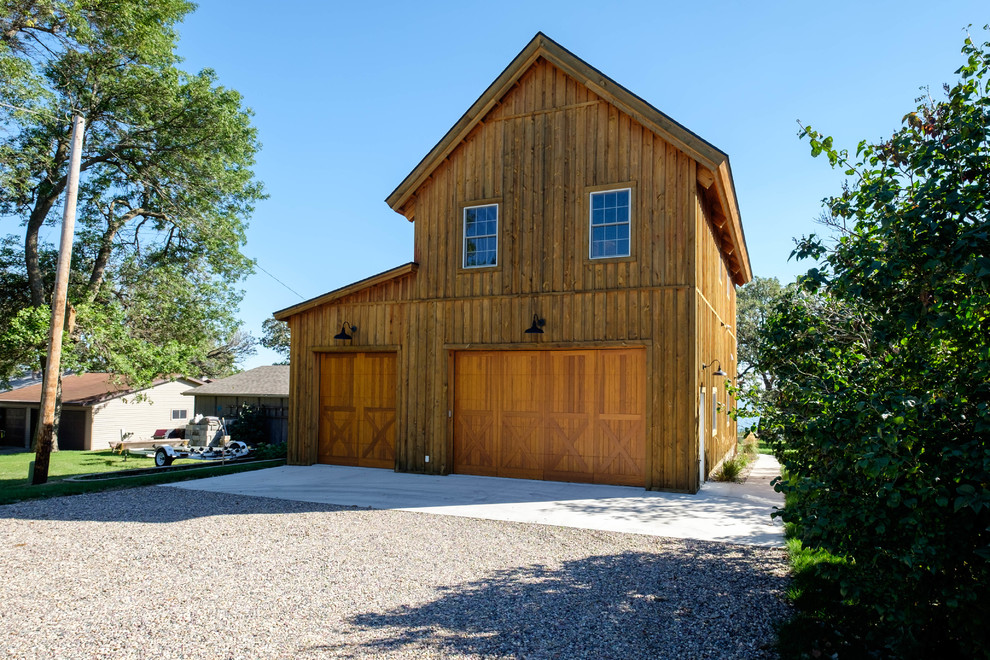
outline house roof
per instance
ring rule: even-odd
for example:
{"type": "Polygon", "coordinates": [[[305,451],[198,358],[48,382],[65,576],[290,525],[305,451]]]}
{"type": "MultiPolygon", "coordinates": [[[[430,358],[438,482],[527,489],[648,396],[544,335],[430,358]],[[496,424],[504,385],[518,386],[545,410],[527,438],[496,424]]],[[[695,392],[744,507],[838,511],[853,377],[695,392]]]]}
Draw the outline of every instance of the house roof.
{"type": "MultiPolygon", "coordinates": [[[[115,374],[98,372],[94,373],[62,375],[62,405],[91,406],[105,401],[149,388],[132,388],[120,382],[115,374]]],[[[31,385],[0,393],[0,403],[6,402],[34,404],[40,404],[43,383],[31,385]]],[[[188,378],[177,378],[177,380],[193,384],[203,383],[200,379],[188,378]]],[[[171,382],[171,379],[161,379],[153,382],[152,387],[171,382]]]]}
{"type": "Polygon", "coordinates": [[[393,210],[405,214],[418,189],[474,128],[500,101],[539,58],[543,58],[694,159],[699,165],[698,180],[716,207],[714,222],[721,237],[722,249],[729,258],[731,275],[737,284],[744,284],[753,278],[728,158],[726,154],[578,57],[545,35],[540,31],[416,167],[385,200],[393,210]]]}
{"type": "Polygon", "coordinates": [[[337,289],[273,313],[275,319],[283,321],[294,315],[326,303],[339,299],[375,285],[413,273],[418,269],[418,263],[410,262],[337,289]]]}
{"type": "Polygon", "coordinates": [[[289,375],[290,367],[286,365],[272,365],[259,367],[217,380],[205,385],[183,392],[184,395],[195,396],[207,395],[212,396],[256,396],[289,397],[289,375]]]}

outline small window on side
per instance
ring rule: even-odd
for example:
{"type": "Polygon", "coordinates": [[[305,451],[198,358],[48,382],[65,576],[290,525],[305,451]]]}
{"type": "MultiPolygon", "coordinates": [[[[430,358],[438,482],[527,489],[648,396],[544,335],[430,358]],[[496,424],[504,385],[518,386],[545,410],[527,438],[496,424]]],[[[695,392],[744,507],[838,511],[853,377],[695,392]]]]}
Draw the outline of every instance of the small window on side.
{"type": "Polygon", "coordinates": [[[631,188],[590,193],[590,258],[628,257],[631,253],[631,188]]]}
{"type": "Polygon", "coordinates": [[[173,420],[177,420],[182,419],[182,420],[187,419],[187,410],[172,410],[171,412],[173,420]]]}
{"type": "Polygon", "coordinates": [[[479,206],[465,207],[463,211],[463,268],[472,268],[496,266],[498,262],[497,256],[498,204],[491,204],[479,206]]]}

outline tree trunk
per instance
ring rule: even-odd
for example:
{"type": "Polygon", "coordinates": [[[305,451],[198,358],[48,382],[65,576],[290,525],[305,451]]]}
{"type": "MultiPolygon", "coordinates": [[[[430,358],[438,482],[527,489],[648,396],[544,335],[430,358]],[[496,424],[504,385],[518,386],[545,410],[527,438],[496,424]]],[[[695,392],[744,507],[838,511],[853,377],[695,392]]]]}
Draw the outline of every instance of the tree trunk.
{"type": "Polygon", "coordinates": [[[114,239],[119,230],[129,221],[141,213],[141,208],[127,213],[115,222],[111,217],[107,221],[107,228],[101,239],[100,247],[97,254],[86,290],[85,298],[86,302],[91,303],[95,301],[103,281],[104,274],[112,252],[114,239]]]}
{"type": "Polygon", "coordinates": [[[69,139],[72,129],[71,124],[64,138],[59,140],[54,156],[54,161],[47,173],[47,178],[39,184],[36,191],[37,199],[28,221],[25,236],[25,260],[32,305],[36,307],[45,305],[44,279],[40,264],[39,249],[39,233],[51,209],[68,184],[68,175],[57,178],[55,177],[69,155],[69,139]]]}
{"type": "Polygon", "coordinates": [[[43,419],[39,412],[39,424],[35,438],[34,446],[35,456],[34,467],[32,477],[32,484],[37,485],[47,482],[49,471],[51,453],[59,451],[58,446],[57,435],[62,396],[61,383],[61,372],[57,379],[55,416],[53,424],[45,424],[43,419]]]}
{"type": "Polygon", "coordinates": [[[59,452],[58,433],[60,425],[60,417],[62,409],[62,373],[60,369],[58,374],[54,413],[54,423],[52,431],[52,442],[50,452],[59,452]]]}
{"type": "Polygon", "coordinates": [[[25,260],[32,305],[38,307],[47,303],[44,287],[44,275],[40,266],[39,233],[59,193],[53,189],[48,197],[39,198],[28,220],[25,237],[25,260]]]}

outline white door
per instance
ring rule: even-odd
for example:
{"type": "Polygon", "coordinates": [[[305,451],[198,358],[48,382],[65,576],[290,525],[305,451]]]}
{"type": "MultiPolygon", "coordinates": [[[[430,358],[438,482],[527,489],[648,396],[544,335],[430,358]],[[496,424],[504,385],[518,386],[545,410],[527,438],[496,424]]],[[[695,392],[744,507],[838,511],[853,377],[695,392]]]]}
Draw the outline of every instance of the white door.
{"type": "Polygon", "coordinates": [[[706,395],[705,388],[702,388],[699,400],[699,414],[698,418],[699,422],[699,488],[705,481],[706,474],[705,465],[705,403],[706,395]]]}

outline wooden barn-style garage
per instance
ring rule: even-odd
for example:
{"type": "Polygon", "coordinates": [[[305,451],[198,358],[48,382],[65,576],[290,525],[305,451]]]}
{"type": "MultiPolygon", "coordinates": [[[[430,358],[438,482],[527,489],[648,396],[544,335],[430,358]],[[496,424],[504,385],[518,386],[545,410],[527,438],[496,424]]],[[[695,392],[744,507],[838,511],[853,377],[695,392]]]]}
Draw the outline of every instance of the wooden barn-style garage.
{"type": "Polygon", "coordinates": [[[328,463],[441,474],[452,473],[618,484],[692,492],[735,446],[735,425],[726,412],[734,405],[725,390],[736,367],[735,288],[752,277],[727,156],[544,35],[539,33],[385,201],[414,225],[414,261],[275,313],[291,327],[289,459],[292,464],[328,463]]]}

